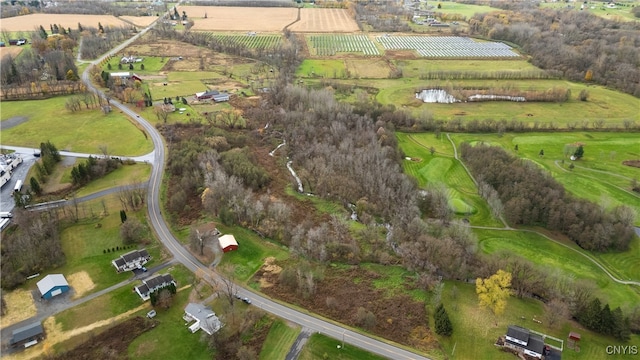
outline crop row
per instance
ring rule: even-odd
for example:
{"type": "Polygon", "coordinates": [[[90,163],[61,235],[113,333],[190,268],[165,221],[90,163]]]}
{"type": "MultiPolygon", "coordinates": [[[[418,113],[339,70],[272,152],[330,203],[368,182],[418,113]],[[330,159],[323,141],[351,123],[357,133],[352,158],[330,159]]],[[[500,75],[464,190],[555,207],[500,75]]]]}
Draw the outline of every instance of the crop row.
{"type": "Polygon", "coordinates": [[[365,55],[375,56],[380,55],[379,51],[373,41],[372,41],[365,35],[315,35],[310,37],[311,46],[315,49],[317,55],[324,56],[329,56],[334,55],[339,52],[359,52],[365,55]]]}
{"type": "Polygon", "coordinates": [[[420,55],[426,57],[445,57],[449,58],[453,57],[476,58],[515,57],[519,56],[508,45],[496,42],[476,42],[469,38],[463,37],[439,37],[417,36],[383,36],[376,39],[385,49],[400,50],[414,50],[420,55]]]}
{"type": "Polygon", "coordinates": [[[236,44],[247,48],[258,49],[264,49],[276,47],[280,44],[282,40],[280,36],[276,35],[228,35],[216,34],[211,37],[219,42],[226,44],[236,44]]]}

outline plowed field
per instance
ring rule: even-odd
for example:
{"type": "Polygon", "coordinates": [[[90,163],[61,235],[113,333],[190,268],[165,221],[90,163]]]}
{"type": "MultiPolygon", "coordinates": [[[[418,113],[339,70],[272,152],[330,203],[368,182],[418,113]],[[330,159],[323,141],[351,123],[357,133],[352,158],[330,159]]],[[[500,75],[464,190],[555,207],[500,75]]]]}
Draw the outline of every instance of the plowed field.
{"type": "Polygon", "coordinates": [[[344,9],[322,9],[302,8],[300,15],[300,20],[289,27],[289,30],[296,32],[358,32],[359,30],[357,23],[351,15],[344,9]]]}

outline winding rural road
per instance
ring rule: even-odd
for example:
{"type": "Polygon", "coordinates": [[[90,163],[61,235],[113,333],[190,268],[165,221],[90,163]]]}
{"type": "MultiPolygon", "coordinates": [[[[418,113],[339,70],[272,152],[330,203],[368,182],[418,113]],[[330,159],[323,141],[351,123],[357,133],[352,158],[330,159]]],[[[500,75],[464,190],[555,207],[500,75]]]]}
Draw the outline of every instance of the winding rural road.
{"type": "MultiPolygon", "coordinates": [[[[166,153],[163,139],[158,131],[150,123],[126,106],[114,100],[110,100],[111,105],[138,122],[150,136],[154,145],[154,150],[150,155],[152,168],[147,201],[149,218],[152,226],[161,242],[173,254],[175,261],[179,262],[193,272],[197,272],[206,275],[202,278],[213,285],[220,284],[222,277],[201,263],[183,247],[178,240],[174,237],[162,216],[160,200],[160,190],[165,164],[166,153]]],[[[353,345],[387,358],[398,360],[410,359],[427,360],[427,358],[395,345],[375,339],[357,332],[347,329],[343,325],[321,319],[309,313],[293,309],[288,305],[279,303],[254,292],[238,287],[238,294],[242,296],[251,297],[253,305],[277,316],[300,325],[304,328],[338,339],[337,344],[341,341],[345,344],[353,345]]],[[[100,58],[91,63],[97,65],[110,54],[117,53],[150,30],[159,21],[157,20],[135,36],[105,54],[100,58]]],[[[89,79],[89,66],[82,74],[81,79],[91,91],[104,95],[102,91],[94,86],[89,79]]]]}

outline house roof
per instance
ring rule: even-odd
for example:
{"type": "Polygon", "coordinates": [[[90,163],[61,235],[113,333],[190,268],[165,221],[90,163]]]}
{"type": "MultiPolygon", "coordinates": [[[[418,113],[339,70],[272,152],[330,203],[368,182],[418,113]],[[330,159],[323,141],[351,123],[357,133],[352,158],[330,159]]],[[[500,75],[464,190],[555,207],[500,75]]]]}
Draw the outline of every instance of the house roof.
{"type": "Polygon", "coordinates": [[[117,258],[119,259],[116,259],[112,262],[116,265],[115,266],[119,268],[124,266],[127,263],[121,258],[117,258]]]}
{"type": "Polygon", "coordinates": [[[136,287],[137,291],[141,294],[145,294],[149,293],[150,289],[149,288],[146,284],[143,284],[136,287]]]}
{"type": "Polygon", "coordinates": [[[134,261],[140,258],[148,257],[149,255],[145,248],[141,250],[134,250],[125,254],[121,255],[121,257],[125,262],[129,263],[134,261]]]}
{"type": "Polygon", "coordinates": [[[214,90],[207,90],[203,92],[199,92],[195,94],[197,98],[198,97],[213,95],[218,95],[219,93],[218,91],[214,90]]]}
{"type": "Polygon", "coordinates": [[[55,287],[60,286],[69,286],[67,281],[62,274],[51,274],[46,276],[41,280],[37,282],[37,286],[41,294],[43,295],[55,287]]]}
{"type": "Polygon", "coordinates": [[[128,77],[132,75],[132,73],[130,72],[113,72],[109,74],[111,75],[109,76],[114,77],[128,77]]]}
{"type": "Polygon", "coordinates": [[[13,331],[12,337],[9,343],[14,344],[26,340],[32,337],[43,333],[44,331],[40,322],[36,322],[17,329],[13,331]]]}
{"type": "Polygon", "coordinates": [[[520,340],[526,343],[529,339],[530,335],[530,331],[527,329],[514,325],[509,325],[508,328],[507,332],[507,336],[520,340]]]}
{"type": "Polygon", "coordinates": [[[214,312],[210,309],[201,304],[193,303],[189,303],[185,309],[185,313],[186,313],[198,321],[199,321],[199,325],[203,330],[209,334],[213,334],[215,332],[219,329],[221,325],[219,320],[214,312]]]}
{"type": "Polygon", "coordinates": [[[543,354],[544,342],[543,338],[539,335],[535,334],[530,334],[526,348],[526,349],[534,352],[538,354],[543,354]]]}
{"type": "Polygon", "coordinates": [[[143,282],[149,287],[147,288],[152,289],[158,286],[168,283],[172,282],[173,280],[172,276],[169,274],[165,274],[163,275],[161,274],[146,280],[143,282]]]}
{"type": "Polygon", "coordinates": [[[227,235],[220,236],[219,239],[219,243],[220,245],[223,249],[229,246],[233,245],[238,246],[238,244],[234,236],[230,234],[225,234],[227,235]]]}

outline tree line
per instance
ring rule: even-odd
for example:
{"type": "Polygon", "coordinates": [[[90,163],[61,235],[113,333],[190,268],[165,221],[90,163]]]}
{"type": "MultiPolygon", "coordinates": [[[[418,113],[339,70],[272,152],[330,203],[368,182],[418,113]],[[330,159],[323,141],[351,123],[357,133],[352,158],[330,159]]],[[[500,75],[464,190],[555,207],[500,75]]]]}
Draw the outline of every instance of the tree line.
{"type": "Polygon", "coordinates": [[[615,250],[623,251],[628,249],[629,245],[635,234],[633,227],[634,215],[632,210],[625,206],[619,206],[607,212],[600,206],[585,200],[579,199],[567,194],[563,186],[533,163],[511,155],[501,148],[482,145],[473,146],[464,142],[461,147],[462,157],[477,180],[485,183],[495,189],[504,207],[505,218],[512,225],[527,225],[540,226],[560,232],[586,250],[600,251],[615,250]]]}
{"type": "Polygon", "coordinates": [[[594,15],[587,11],[559,10],[548,8],[539,9],[529,8],[513,12],[509,11],[475,14],[469,21],[471,34],[482,35],[495,40],[507,41],[520,45],[523,50],[532,56],[532,63],[541,69],[559,71],[563,73],[564,77],[572,81],[592,81],[598,84],[612,87],[640,98],[640,66],[638,66],[637,49],[640,44],[640,35],[638,22],[619,22],[594,15]]]}
{"type": "Polygon", "coordinates": [[[465,71],[443,70],[431,71],[419,74],[419,78],[422,80],[486,80],[490,79],[511,80],[526,80],[555,79],[559,79],[562,77],[562,73],[556,70],[539,70],[517,71],[493,71],[489,72],[481,71],[465,71]]]}

